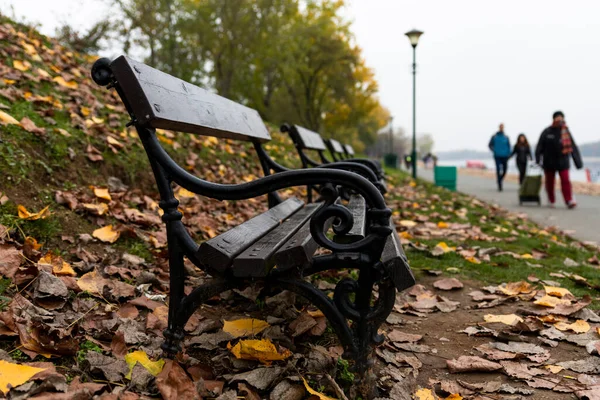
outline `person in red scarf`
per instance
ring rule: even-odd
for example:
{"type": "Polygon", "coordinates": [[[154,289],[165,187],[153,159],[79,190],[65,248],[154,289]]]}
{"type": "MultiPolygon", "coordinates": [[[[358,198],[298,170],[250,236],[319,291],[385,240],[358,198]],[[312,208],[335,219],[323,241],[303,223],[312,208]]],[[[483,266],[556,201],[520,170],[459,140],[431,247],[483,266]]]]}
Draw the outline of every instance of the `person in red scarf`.
{"type": "Polygon", "coordinates": [[[576,203],[573,196],[571,184],[569,176],[570,160],[572,157],[577,169],[581,169],[583,166],[582,158],[564,119],[564,114],[560,111],[553,113],[553,121],[552,125],[544,130],[539,139],[536,149],[535,155],[536,163],[542,165],[545,173],[545,185],[550,205],[550,207],[554,207],[555,201],[555,194],[554,190],[556,173],[558,172],[561,182],[561,187],[564,200],[569,209],[576,207],[576,203]]]}

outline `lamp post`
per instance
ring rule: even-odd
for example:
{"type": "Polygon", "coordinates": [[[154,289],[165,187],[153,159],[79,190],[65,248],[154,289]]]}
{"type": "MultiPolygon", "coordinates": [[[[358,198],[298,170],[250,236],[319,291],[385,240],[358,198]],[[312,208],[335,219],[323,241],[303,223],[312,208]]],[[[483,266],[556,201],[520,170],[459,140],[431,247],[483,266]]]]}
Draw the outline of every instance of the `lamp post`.
{"type": "MultiPolygon", "coordinates": [[[[393,120],[393,116],[390,116],[389,119],[389,146],[390,151],[389,152],[390,154],[394,154],[393,139],[393,130],[392,126],[393,120]]],[[[392,166],[395,168],[397,168],[397,163],[396,161],[396,165],[392,166]]],[[[390,155],[390,160],[392,160],[392,158],[390,155]]]]}
{"type": "Polygon", "coordinates": [[[413,127],[412,150],[412,175],[415,180],[417,176],[416,132],[416,48],[418,43],[419,37],[424,33],[414,29],[404,34],[408,37],[413,49],[413,114],[413,127]]]}

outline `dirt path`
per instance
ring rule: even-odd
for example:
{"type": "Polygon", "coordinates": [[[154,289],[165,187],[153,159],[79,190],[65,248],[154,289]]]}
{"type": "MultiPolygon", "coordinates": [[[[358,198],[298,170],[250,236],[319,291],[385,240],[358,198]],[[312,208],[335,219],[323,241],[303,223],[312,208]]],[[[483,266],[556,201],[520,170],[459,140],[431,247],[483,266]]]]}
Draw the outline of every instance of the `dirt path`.
{"type": "MultiPolygon", "coordinates": [[[[459,392],[464,398],[494,399],[515,398],[497,392],[486,394],[482,392],[478,394],[457,383],[461,381],[472,384],[499,383],[506,391],[513,390],[525,394],[531,392],[527,397],[533,399],[573,399],[577,398],[567,386],[578,383],[573,377],[578,374],[564,370],[541,378],[567,383],[565,387],[555,385],[561,392],[545,389],[536,389],[531,387],[522,379],[507,376],[505,368],[490,372],[476,372],[450,373],[446,362],[464,356],[472,356],[487,357],[474,349],[489,342],[508,343],[508,332],[510,327],[502,324],[484,322],[484,315],[490,314],[499,315],[514,313],[517,308],[526,307],[530,301],[511,301],[492,308],[482,309],[475,309],[476,304],[467,293],[482,289],[474,282],[464,282],[464,289],[449,291],[436,290],[432,285],[440,277],[426,277],[419,282],[437,295],[443,296],[460,304],[455,311],[444,313],[436,312],[423,317],[406,314],[401,315],[402,323],[389,326],[402,332],[424,336],[417,344],[429,347],[429,351],[408,353],[400,351],[403,357],[407,354],[413,354],[422,365],[418,370],[416,382],[417,387],[436,389],[441,395],[440,382],[443,388],[452,388],[451,393],[459,392]],[[482,326],[493,330],[500,338],[469,336],[463,332],[467,327],[482,326]]],[[[539,340],[538,333],[520,335],[515,331],[512,335],[512,340],[523,340],[540,346],[537,351],[549,352],[549,357],[545,362],[537,363],[530,362],[521,354],[514,357],[519,366],[529,366],[554,365],[559,362],[583,359],[590,357],[585,348],[563,342],[558,343],[557,347],[551,348],[539,340]]],[[[397,304],[404,301],[405,296],[400,296],[397,304]]],[[[499,357],[512,357],[509,352],[499,357]]],[[[397,351],[391,343],[386,347],[397,351]]]]}

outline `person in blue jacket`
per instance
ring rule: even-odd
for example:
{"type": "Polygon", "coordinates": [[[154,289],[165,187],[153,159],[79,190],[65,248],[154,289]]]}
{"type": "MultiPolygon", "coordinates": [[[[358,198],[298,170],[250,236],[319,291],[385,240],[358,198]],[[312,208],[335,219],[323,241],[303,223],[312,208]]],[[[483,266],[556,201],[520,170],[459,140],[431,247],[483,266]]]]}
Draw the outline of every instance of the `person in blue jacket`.
{"type": "Polygon", "coordinates": [[[503,180],[507,172],[508,161],[512,151],[509,138],[504,132],[504,124],[499,124],[499,131],[494,135],[492,137],[489,143],[489,147],[494,156],[496,167],[498,191],[503,191],[503,180]]]}

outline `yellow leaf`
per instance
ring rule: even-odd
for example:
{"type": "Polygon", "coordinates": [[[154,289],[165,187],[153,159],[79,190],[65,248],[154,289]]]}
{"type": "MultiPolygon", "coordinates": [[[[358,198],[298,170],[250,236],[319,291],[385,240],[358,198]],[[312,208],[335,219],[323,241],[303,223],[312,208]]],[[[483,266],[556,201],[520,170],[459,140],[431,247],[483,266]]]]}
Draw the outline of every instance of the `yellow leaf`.
{"type": "Polygon", "coordinates": [[[517,282],[511,282],[503,286],[498,287],[499,290],[506,295],[511,296],[515,296],[519,294],[526,293],[530,293],[533,289],[532,285],[525,281],[521,281],[517,282]]]}
{"type": "Polygon", "coordinates": [[[463,398],[460,394],[456,393],[454,393],[445,398],[444,400],[462,400],[463,398]]]}
{"type": "Polygon", "coordinates": [[[413,396],[415,400],[438,400],[439,398],[429,389],[424,388],[420,388],[415,392],[414,396],[413,396]]]}
{"type": "Polygon", "coordinates": [[[8,114],[0,110],[0,122],[5,125],[12,124],[20,125],[19,121],[14,118],[8,114]]]}
{"type": "Polygon", "coordinates": [[[439,223],[438,221],[437,227],[441,229],[445,229],[449,228],[449,224],[445,222],[441,221],[439,223]]]}
{"type": "Polygon", "coordinates": [[[315,311],[310,311],[306,312],[309,313],[307,314],[314,318],[325,317],[325,316],[321,310],[317,310],[315,311]]]}
{"type": "Polygon", "coordinates": [[[312,396],[310,397],[314,396],[318,397],[319,400],[337,400],[337,399],[330,397],[315,390],[311,388],[309,384],[307,382],[303,376],[302,378],[303,382],[306,389],[312,396]]]}
{"type": "Polygon", "coordinates": [[[107,143],[111,145],[119,148],[123,148],[124,146],[123,144],[116,139],[110,136],[107,136],[107,143]]]}
{"type": "Polygon", "coordinates": [[[472,263],[477,264],[481,264],[481,261],[475,257],[471,256],[472,257],[466,257],[465,260],[472,263]]]}
{"type": "Polygon", "coordinates": [[[416,187],[416,185],[417,185],[415,181],[411,181],[409,184],[410,187],[416,187]]]}
{"type": "Polygon", "coordinates": [[[50,74],[46,71],[43,69],[39,68],[36,70],[39,75],[45,78],[49,78],[50,76],[50,74]]]}
{"type": "Polygon", "coordinates": [[[79,87],[78,86],[77,82],[73,81],[71,81],[67,82],[62,76],[58,76],[54,78],[53,77],[53,81],[59,84],[60,86],[71,89],[76,89],[79,87]]]}
{"type": "Polygon", "coordinates": [[[27,61],[23,61],[15,60],[13,62],[13,67],[18,70],[23,72],[27,71],[31,68],[31,64],[27,61]]]}
{"type": "Polygon", "coordinates": [[[71,137],[71,134],[67,131],[65,129],[59,128],[55,128],[55,131],[66,137],[71,137]]]}
{"type": "Polygon", "coordinates": [[[406,231],[404,231],[399,234],[399,235],[401,238],[409,240],[413,238],[413,236],[409,233],[406,231]]]}
{"type": "Polygon", "coordinates": [[[38,244],[37,240],[34,238],[29,236],[25,238],[25,244],[28,245],[35,250],[39,250],[42,246],[42,244],[38,244]]]}
{"type": "Polygon", "coordinates": [[[101,124],[104,123],[104,119],[97,117],[92,117],[91,119],[93,123],[97,124],[101,124]]]}
{"type": "Polygon", "coordinates": [[[33,220],[44,219],[50,216],[49,205],[47,206],[37,213],[31,213],[22,205],[18,205],[18,215],[20,219],[29,220],[33,220]]]}
{"type": "Polygon", "coordinates": [[[17,80],[8,79],[4,78],[3,81],[6,85],[12,85],[17,82],[15,81],[17,80]]]}
{"type": "Polygon", "coordinates": [[[83,206],[86,210],[91,212],[92,214],[100,216],[105,214],[109,209],[107,204],[105,203],[96,204],[90,203],[84,203],[83,206]]]}
{"type": "Polygon", "coordinates": [[[250,318],[248,319],[241,319],[230,321],[224,321],[223,331],[230,334],[235,338],[243,337],[248,336],[253,336],[261,332],[270,326],[266,321],[261,320],[257,319],[250,318]]]}
{"type": "Polygon", "coordinates": [[[141,350],[126,354],[124,358],[126,362],[129,367],[129,371],[125,378],[127,379],[131,379],[133,369],[136,363],[140,364],[150,373],[154,376],[157,376],[162,370],[164,366],[165,361],[161,359],[154,361],[150,360],[147,354],[141,350]]]}
{"type": "Polygon", "coordinates": [[[40,368],[17,364],[1,360],[0,361],[0,389],[5,395],[9,392],[11,388],[19,386],[26,382],[38,373],[45,370],[45,368],[40,368]]]}
{"type": "Polygon", "coordinates": [[[484,316],[484,321],[490,323],[502,323],[508,325],[514,325],[518,322],[522,322],[523,320],[522,318],[514,314],[500,315],[488,314],[484,316]]]}
{"type": "Polygon", "coordinates": [[[210,136],[204,140],[203,145],[206,147],[210,147],[213,145],[214,145],[218,144],[218,140],[216,137],[210,136]]]}
{"type": "Polygon", "coordinates": [[[65,262],[60,256],[48,252],[38,261],[38,265],[45,265],[52,266],[52,271],[55,275],[60,276],[75,276],[77,275],[69,263],[65,262]]]}
{"type": "Polygon", "coordinates": [[[88,107],[85,107],[83,106],[79,109],[81,110],[81,114],[86,117],[90,115],[91,111],[88,107]]]}
{"type": "Polygon", "coordinates": [[[404,227],[411,228],[417,225],[417,222],[409,220],[401,220],[399,223],[399,225],[404,227]]]}
{"type": "Polygon", "coordinates": [[[533,257],[533,255],[528,253],[521,255],[521,258],[524,259],[532,259],[533,257]]]}
{"type": "Polygon", "coordinates": [[[452,247],[448,246],[445,242],[439,242],[435,247],[436,249],[440,249],[441,250],[445,253],[452,252],[456,250],[456,247],[452,247]]]}
{"type": "Polygon", "coordinates": [[[95,269],[87,273],[77,280],[77,286],[83,291],[88,292],[92,294],[101,294],[104,285],[102,283],[103,279],[98,273],[95,269]]]}
{"type": "Polygon", "coordinates": [[[256,360],[269,365],[272,361],[283,360],[290,357],[292,354],[289,350],[282,348],[283,352],[279,353],[275,345],[268,339],[264,339],[260,340],[240,340],[233,348],[229,342],[227,347],[235,357],[239,359],[256,360]]]}
{"type": "Polygon", "coordinates": [[[234,152],[232,148],[229,144],[227,144],[224,146],[224,150],[229,154],[232,154],[233,156],[234,152]]]}
{"type": "Polygon", "coordinates": [[[119,231],[114,230],[112,225],[108,225],[104,227],[96,229],[93,233],[92,236],[106,243],[113,243],[117,241],[120,235],[119,231]]]}
{"type": "Polygon", "coordinates": [[[576,333],[585,333],[589,331],[591,329],[589,324],[586,321],[582,320],[577,320],[577,321],[571,324],[567,324],[566,322],[559,322],[555,324],[554,325],[555,328],[562,331],[570,330],[576,333]]]}
{"type": "Polygon", "coordinates": [[[600,327],[596,327],[596,331],[599,336],[600,334],[600,327]]]}
{"type": "Polygon", "coordinates": [[[546,293],[546,295],[559,297],[561,298],[565,296],[566,295],[572,295],[570,291],[567,289],[558,287],[548,286],[544,286],[544,289],[546,293]]]}
{"type": "Polygon", "coordinates": [[[560,371],[564,369],[563,367],[556,365],[547,365],[542,368],[548,369],[551,372],[555,374],[559,373],[560,371]]]}
{"type": "Polygon", "coordinates": [[[180,197],[187,198],[191,198],[195,197],[195,194],[192,192],[182,187],[181,186],[177,192],[177,195],[180,197]]]}
{"type": "Polygon", "coordinates": [[[535,301],[534,304],[549,307],[555,307],[560,304],[568,305],[572,303],[568,300],[564,299],[560,299],[556,297],[546,295],[541,298],[535,301]]]}
{"type": "Polygon", "coordinates": [[[102,188],[94,187],[94,189],[93,190],[95,195],[99,198],[106,200],[111,201],[112,199],[109,192],[107,188],[102,188]]]}

